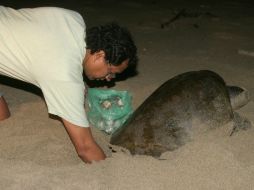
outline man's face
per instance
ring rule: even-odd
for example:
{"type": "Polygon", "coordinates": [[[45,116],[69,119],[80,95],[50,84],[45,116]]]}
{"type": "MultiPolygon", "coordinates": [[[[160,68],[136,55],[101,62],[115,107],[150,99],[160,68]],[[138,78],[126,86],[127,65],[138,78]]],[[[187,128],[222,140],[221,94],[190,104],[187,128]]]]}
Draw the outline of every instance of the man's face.
{"type": "Polygon", "coordinates": [[[123,61],[120,65],[116,66],[112,65],[105,60],[105,55],[104,51],[94,52],[96,53],[92,54],[91,55],[89,51],[84,60],[83,66],[86,76],[91,80],[105,80],[110,81],[113,77],[114,79],[115,74],[123,72],[128,66],[128,59],[123,61]]]}

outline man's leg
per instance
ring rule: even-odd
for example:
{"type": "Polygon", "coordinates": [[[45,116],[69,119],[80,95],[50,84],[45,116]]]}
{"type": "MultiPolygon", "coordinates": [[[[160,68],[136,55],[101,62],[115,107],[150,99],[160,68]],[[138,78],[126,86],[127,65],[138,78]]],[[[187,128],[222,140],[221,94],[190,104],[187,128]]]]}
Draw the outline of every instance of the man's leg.
{"type": "Polygon", "coordinates": [[[10,112],[7,104],[3,96],[0,94],[0,121],[8,118],[9,116],[10,118],[10,112]]]}

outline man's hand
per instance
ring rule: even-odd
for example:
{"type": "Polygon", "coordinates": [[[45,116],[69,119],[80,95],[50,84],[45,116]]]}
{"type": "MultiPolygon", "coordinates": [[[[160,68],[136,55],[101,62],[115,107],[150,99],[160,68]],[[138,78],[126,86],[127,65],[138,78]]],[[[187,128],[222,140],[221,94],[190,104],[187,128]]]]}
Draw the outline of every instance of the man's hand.
{"type": "Polygon", "coordinates": [[[102,149],[98,146],[93,137],[91,131],[90,127],[86,128],[75,125],[63,119],[62,120],[71,140],[74,145],[78,155],[83,161],[87,163],[92,163],[90,162],[95,161],[104,160],[106,157],[102,149]]]}

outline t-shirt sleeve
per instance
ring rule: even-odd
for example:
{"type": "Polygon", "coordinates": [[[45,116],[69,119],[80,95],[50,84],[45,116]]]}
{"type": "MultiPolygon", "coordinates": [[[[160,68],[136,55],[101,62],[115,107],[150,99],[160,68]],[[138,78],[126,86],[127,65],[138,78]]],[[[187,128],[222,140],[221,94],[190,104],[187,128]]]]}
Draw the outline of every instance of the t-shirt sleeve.
{"type": "Polygon", "coordinates": [[[84,106],[84,98],[85,100],[84,93],[85,88],[84,84],[72,82],[64,81],[50,81],[44,80],[40,85],[48,108],[48,112],[52,114],[56,115],[70,122],[71,123],[81,127],[89,127],[89,122],[88,122],[84,106]]]}

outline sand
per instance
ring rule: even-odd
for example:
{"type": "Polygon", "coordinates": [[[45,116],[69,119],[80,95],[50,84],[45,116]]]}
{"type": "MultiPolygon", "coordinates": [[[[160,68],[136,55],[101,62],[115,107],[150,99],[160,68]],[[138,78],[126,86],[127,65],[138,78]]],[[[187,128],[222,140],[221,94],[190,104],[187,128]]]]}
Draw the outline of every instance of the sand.
{"type": "MultiPolygon", "coordinates": [[[[41,97],[27,88],[24,84],[7,85],[4,79],[0,78],[0,91],[4,92],[12,114],[10,118],[0,123],[0,189],[7,190],[19,189],[90,190],[131,190],[135,189],[146,190],[162,190],[166,189],[183,190],[189,189],[194,190],[216,189],[231,190],[254,190],[254,129],[239,132],[229,138],[229,132],[232,127],[230,123],[218,129],[200,133],[188,144],[175,151],[164,153],[159,160],[149,156],[132,156],[125,152],[112,153],[108,147],[110,137],[93,127],[93,133],[96,139],[108,156],[107,160],[89,165],[83,163],[78,157],[62,124],[57,120],[49,117],[45,103],[41,97]]],[[[192,2],[186,0],[178,1],[154,0],[144,1],[88,0],[81,2],[75,0],[67,2],[57,2],[45,1],[37,4],[26,1],[15,2],[9,1],[3,4],[15,7],[31,7],[40,5],[45,6],[49,5],[65,7],[79,11],[84,16],[88,26],[100,24],[110,21],[116,21],[129,28],[133,34],[139,50],[139,58],[138,75],[116,82],[110,88],[118,90],[127,90],[133,95],[133,108],[137,108],[158,86],[168,79],[178,74],[192,70],[208,69],[219,73],[228,84],[241,86],[249,90],[252,96],[250,102],[238,112],[254,123],[254,87],[253,83],[254,75],[254,22],[253,3],[238,0],[217,2],[196,0],[192,2]],[[179,17],[175,16],[184,8],[185,12],[179,17]]]]}

